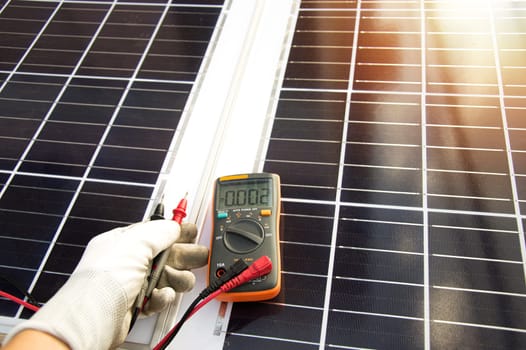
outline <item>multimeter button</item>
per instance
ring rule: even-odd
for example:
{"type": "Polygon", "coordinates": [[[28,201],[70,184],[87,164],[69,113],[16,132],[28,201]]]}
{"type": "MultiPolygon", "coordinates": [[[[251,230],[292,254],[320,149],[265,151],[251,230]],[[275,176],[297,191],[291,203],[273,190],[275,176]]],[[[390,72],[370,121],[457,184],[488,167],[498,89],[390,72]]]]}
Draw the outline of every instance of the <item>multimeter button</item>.
{"type": "Polygon", "coordinates": [[[271,214],[271,209],[263,209],[261,210],[260,211],[260,215],[263,216],[270,216],[271,214]]]}
{"type": "Polygon", "coordinates": [[[223,219],[228,217],[228,213],[226,212],[218,212],[217,214],[217,218],[219,219],[223,219]]]}

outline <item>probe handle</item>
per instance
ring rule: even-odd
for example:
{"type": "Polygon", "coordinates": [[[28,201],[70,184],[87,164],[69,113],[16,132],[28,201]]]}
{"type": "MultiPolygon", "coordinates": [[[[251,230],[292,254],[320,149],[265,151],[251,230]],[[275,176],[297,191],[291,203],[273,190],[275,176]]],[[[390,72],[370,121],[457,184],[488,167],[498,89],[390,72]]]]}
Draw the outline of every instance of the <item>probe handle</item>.
{"type": "MultiPolygon", "coordinates": [[[[153,290],[156,286],[159,280],[165,265],[170,253],[170,248],[163,250],[159,255],[157,255],[154,259],[151,273],[145,295],[147,299],[149,299],[153,290]]],[[[186,198],[187,194],[185,194],[184,198],[181,199],[177,207],[173,211],[173,215],[172,220],[177,222],[180,226],[181,225],[183,218],[186,217],[187,200],[186,198]]]]}

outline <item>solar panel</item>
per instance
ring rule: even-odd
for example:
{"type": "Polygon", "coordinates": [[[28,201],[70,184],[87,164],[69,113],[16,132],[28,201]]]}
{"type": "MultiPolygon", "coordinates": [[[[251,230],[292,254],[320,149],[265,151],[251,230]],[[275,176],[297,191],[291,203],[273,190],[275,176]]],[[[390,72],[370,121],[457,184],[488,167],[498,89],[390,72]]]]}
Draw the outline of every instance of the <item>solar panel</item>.
{"type": "MultiPolygon", "coordinates": [[[[175,151],[174,140],[190,94],[198,78],[198,73],[223,6],[223,1],[189,1],[184,2],[50,1],[4,1],[0,9],[0,78],[0,184],[0,275],[18,284],[21,289],[28,290],[41,302],[47,301],[66,280],[78,261],[87,242],[95,235],[115,227],[142,220],[163,185],[160,179],[175,151]]],[[[17,319],[29,317],[30,313],[0,297],[0,317],[17,319]]],[[[0,289],[11,292],[12,286],[1,280],[0,289]]]]}
{"type": "MultiPolygon", "coordinates": [[[[301,0],[290,49],[284,77],[278,84],[273,124],[261,169],[281,174],[283,202],[282,226],[283,292],[269,302],[233,304],[223,349],[470,348],[522,348],[526,342],[524,230],[526,194],[524,97],[526,89],[524,62],[526,1],[330,1],[301,0]]],[[[0,164],[2,233],[0,270],[45,301],[69,275],[89,238],[100,231],[142,219],[160,187],[158,178],[172,143],[221,8],[220,4],[181,4],[77,1],[53,2],[9,1],[0,9],[1,47],[2,102],[0,164]]],[[[0,299],[0,314],[15,318],[28,316],[16,306],[0,299]]]]}
{"type": "Polygon", "coordinates": [[[524,66],[526,2],[384,1],[305,1],[301,3],[263,169],[282,175],[284,229],[282,234],[283,290],[277,298],[266,303],[234,304],[223,349],[247,349],[466,348],[520,348],[526,344],[525,255],[524,231],[526,194],[524,164],[526,70],[524,66]]]}

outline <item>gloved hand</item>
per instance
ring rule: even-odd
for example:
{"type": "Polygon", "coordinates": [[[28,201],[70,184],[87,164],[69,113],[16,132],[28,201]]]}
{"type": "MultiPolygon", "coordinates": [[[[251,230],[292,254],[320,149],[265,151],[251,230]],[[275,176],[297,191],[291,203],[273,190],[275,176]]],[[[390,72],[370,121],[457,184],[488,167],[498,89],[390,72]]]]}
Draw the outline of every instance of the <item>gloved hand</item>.
{"type": "Polygon", "coordinates": [[[189,244],[195,237],[196,232],[195,227],[184,225],[183,231],[176,222],[168,220],[156,220],[115,229],[100,235],[90,241],[78,265],[66,283],[32,318],[15,327],[6,338],[6,342],[23,329],[35,329],[51,334],[67,343],[73,350],[82,349],[106,349],[115,347],[122,343],[127,335],[135,301],[147,274],[150,262],[162,250],[171,247],[172,253],[159,284],[146,308],[148,313],[160,310],[175,298],[175,293],[169,286],[173,285],[179,292],[192,287],[195,280],[191,272],[178,270],[206,265],[207,248],[189,244]]]}
{"type": "Polygon", "coordinates": [[[150,299],[142,311],[141,315],[145,316],[149,316],[155,313],[159,313],[175,301],[176,293],[181,293],[189,291],[195,286],[195,275],[189,270],[201,267],[206,265],[208,261],[208,249],[204,246],[194,244],[197,236],[197,227],[193,224],[183,223],[181,229],[181,234],[174,244],[170,248],[170,253],[162,274],[156,288],[153,291],[150,299]]]}

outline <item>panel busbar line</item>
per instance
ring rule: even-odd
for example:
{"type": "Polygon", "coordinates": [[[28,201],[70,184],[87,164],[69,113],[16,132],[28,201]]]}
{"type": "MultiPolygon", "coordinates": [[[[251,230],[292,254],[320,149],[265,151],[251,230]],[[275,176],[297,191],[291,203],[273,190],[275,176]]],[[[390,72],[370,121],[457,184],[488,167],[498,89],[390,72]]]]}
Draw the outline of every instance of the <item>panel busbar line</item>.
{"type": "MultiPolygon", "coordinates": [[[[5,1],[0,7],[0,181],[0,274],[33,293],[37,300],[44,302],[55,293],[72,272],[89,240],[95,235],[113,228],[142,220],[161,186],[159,176],[171,153],[174,136],[222,8],[222,1],[195,1],[173,2],[162,1],[138,3],[110,1],[92,2],[60,1],[5,1]]],[[[0,315],[4,320],[28,317],[31,313],[0,297],[0,315]]],[[[0,286],[2,290],[16,292],[2,280],[0,286]]]]}
{"type": "Polygon", "coordinates": [[[526,1],[350,1],[332,2],[303,0],[300,9],[276,111],[263,169],[281,175],[283,204],[282,227],[283,290],[278,297],[265,303],[233,305],[224,349],[367,349],[520,348],[526,345],[526,305],[524,224],[526,219],[525,124],[526,69],[525,65],[526,1]]]}

